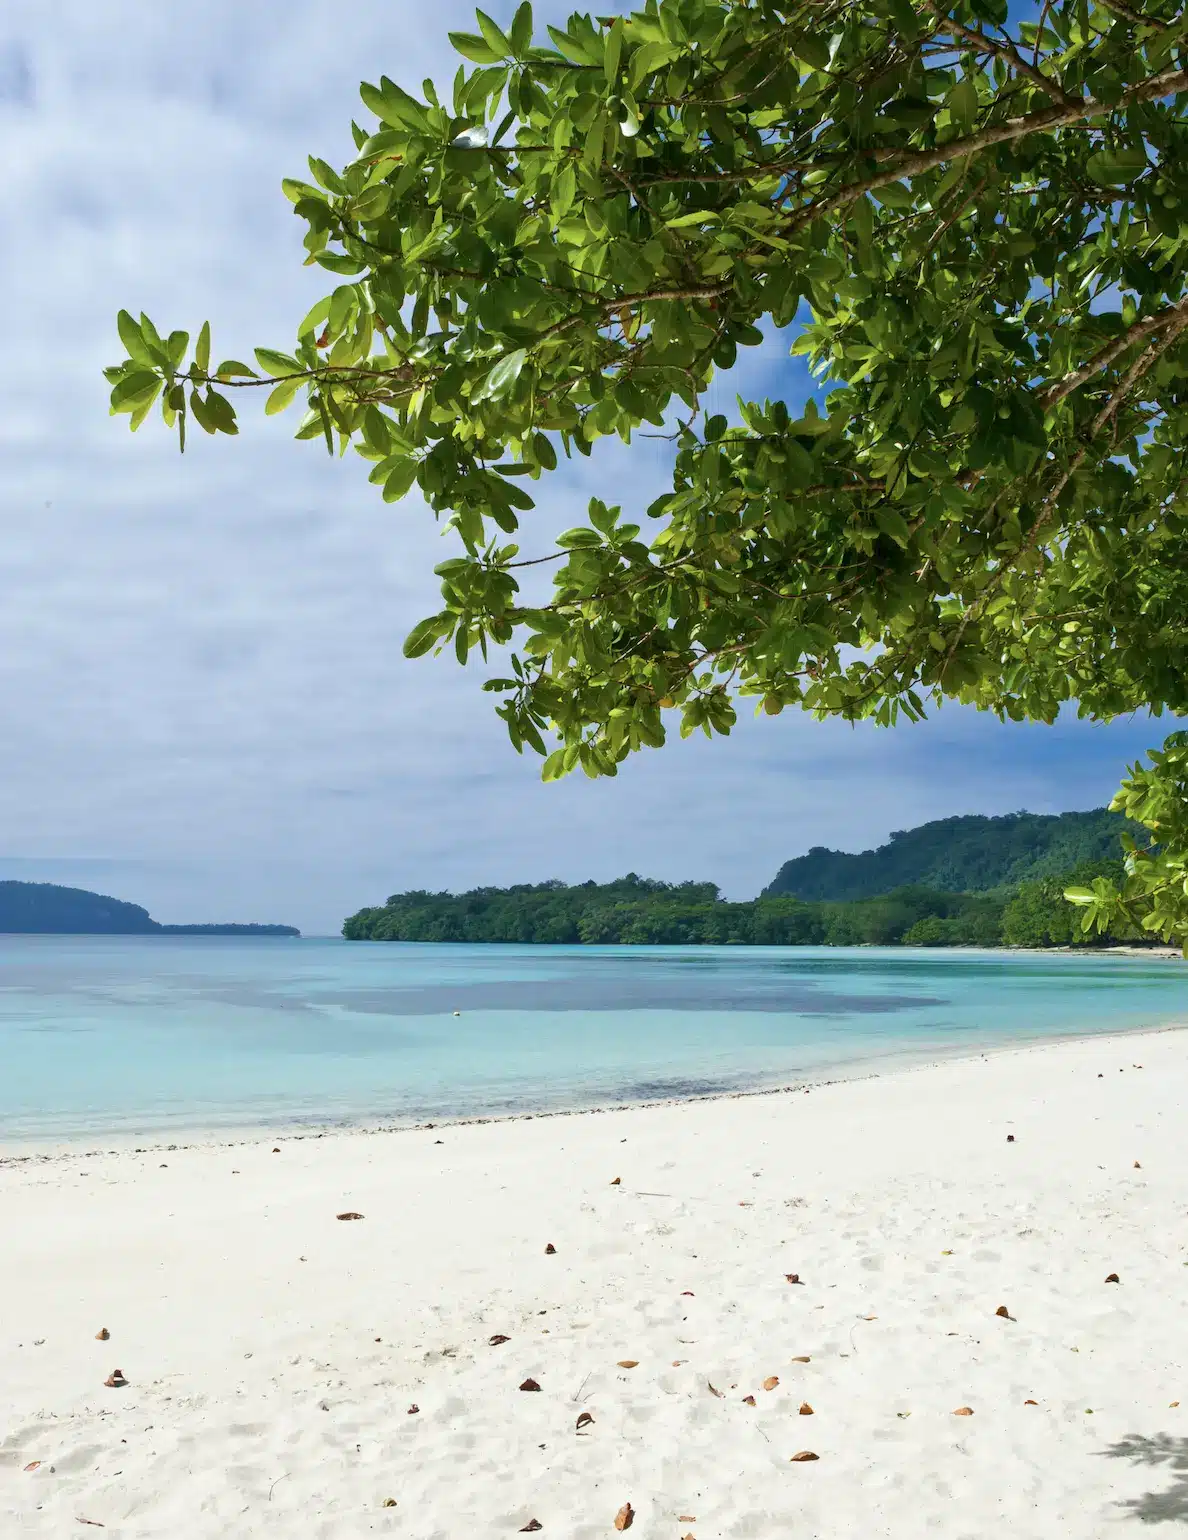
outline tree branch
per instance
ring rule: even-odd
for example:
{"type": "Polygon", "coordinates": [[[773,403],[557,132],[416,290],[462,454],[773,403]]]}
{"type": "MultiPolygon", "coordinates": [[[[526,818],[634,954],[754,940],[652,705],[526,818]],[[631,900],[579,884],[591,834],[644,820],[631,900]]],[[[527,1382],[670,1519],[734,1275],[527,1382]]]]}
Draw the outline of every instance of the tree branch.
{"type": "Polygon", "coordinates": [[[965,159],[998,144],[1012,142],[1028,135],[1111,114],[1140,103],[1188,90],[1188,70],[1169,67],[1126,90],[1111,104],[1089,96],[1068,106],[1058,105],[989,126],[969,136],[928,150],[906,153],[873,176],[847,186],[832,195],[809,204],[796,211],[781,227],[793,233],[816,220],[856,202],[859,198],[905,176],[915,176],[943,164],[965,159]]]}
{"type": "Polygon", "coordinates": [[[1104,347],[1086,363],[1040,394],[1038,403],[1046,408],[1056,405],[1094,375],[1106,367],[1136,341],[1178,321],[1182,325],[1188,318],[1188,297],[1175,305],[1134,323],[1124,332],[1104,347]]]}
{"type": "Polygon", "coordinates": [[[1074,104],[1074,99],[1069,97],[1058,83],[1043,74],[1039,69],[1027,64],[1013,45],[996,40],[951,18],[937,0],[925,0],[926,6],[942,23],[944,28],[977,49],[1006,61],[1020,75],[1030,80],[1055,101],[1066,106],[1074,104]]]}

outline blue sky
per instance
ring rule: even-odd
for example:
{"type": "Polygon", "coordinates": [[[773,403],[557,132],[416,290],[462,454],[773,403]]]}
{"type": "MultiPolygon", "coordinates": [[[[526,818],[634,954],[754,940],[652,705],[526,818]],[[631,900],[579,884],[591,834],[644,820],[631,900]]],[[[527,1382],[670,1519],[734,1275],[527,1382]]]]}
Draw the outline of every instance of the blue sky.
{"type": "MultiPolygon", "coordinates": [[[[144,308],[166,329],[213,320],[217,355],[246,356],[253,344],[289,345],[296,322],[334,279],[301,266],[300,229],[278,187],[313,151],[338,164],[348,158],[358,80],[388,73],[414,89],[426,74],[447,82],[457,66],[444,34],[470,22],[472,8],[447,0],[430,7],[386,0],[207,0],[200,8],[139,0],[8,0],[0,14],[0,172],[6,213],[0,279],[7,301],[0,383],[0,716],[5,728],[0,790],[0,876],[81,883],[145,903],[162,920],[273,919],[332,933],[346,912],[402,887],[641,874],[716,879],[731,896],[751,896],[784,860],[817,843],[864,849],[897,828],[956,812],[1055,811],[1104,803],[1127,761],[1164,736],[1156,723],[1013,728],[949,707],[927,724],[883,733],[785,715],[744,724],[731,740],[675,742],[628,765],[616,782],[540,785],[537,762],[511,752],[476,669],[400,656],[404,633],[437,603],[431,565],[449,553],[420,501],[383,505],[356,458],[338,462],[290,437],[295,421],[247,413],[242,438],[213,444],[196,434],[183,462],[162,429],[108,419],[101,366],[116,359],[115,310],[144,308]]],[[[666,481],[663,445],[605,446],[590,464],[556,475],[542,499],[538,538],[575,521],[592,491],[642,506],[666,481]]],[[[803,376],[786,360],[787,332],[748,360],[746,388],[804,393],[803,376]]],[[[558,19],[569,8],[543,3],[537,20],[558,19]]],[[[714,389],[727,402],[740,382],[731,376],[714,389]]],[[[514,7],[490,0],[498,20],[514,7]]]]}

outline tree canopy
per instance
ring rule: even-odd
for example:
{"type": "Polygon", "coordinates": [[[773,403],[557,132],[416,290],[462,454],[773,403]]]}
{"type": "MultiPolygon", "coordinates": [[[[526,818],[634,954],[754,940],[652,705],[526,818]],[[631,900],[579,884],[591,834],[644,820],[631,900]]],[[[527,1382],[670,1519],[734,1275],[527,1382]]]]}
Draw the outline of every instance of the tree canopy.
{"type": "MultiPolygon", "coordinates": [[[[267,412],[304,401],[297,437],[359,451],[386,500],[417,488],[461,544],[440,566],[442,608],[412,629],[406,652],[508,650],[504,676],[488,680],[514,745],[545,754],[544,775],[609,774],[635,749],[662,745],[670,711],[683,732],[728,733],[738,699],[889,725],[950,698],[1017,720],[1052,721],[1067,702],[1091,718],[1188,709],[1187,514],[1188,17],[1178,0],[1046,0],[1016,25],[999,0],[650,0],[631,16],[576,16],[539,38],[527,3],[505,30],[486,14],[452,42],[464,61],[446,101],[428,80],[416,93],[386,77],[360,89],[369,120],[352,125],[357,156],[343,169],[311,157],[310,180],[286,181],[309,257],[341,281],[298,325],[296,346],[213,365],[209,324],[196,338],[120,314],[126,361],[108,370],[113,407],[139,426],[156,404],[176,431],[237,432],[233,393],[267,387],[267,412]],[[643,431],[673,434],[673,489],[642,510],[591,501],[587,523],[560,536],[553,551],[520,553],[534,486],[602,437],[643,431]],[[776,327],[819,378],[824,400],[740,402],[737,422],[706,412],[707,385],[776,327]],[[555,562],[553,593],[537,600],[520,588],[523,567],[555,562]]],[[[1124,915],[1163,935],[1188,939],[1188,736],[1177,735],[1124,785],[1118,807],[1156,831],[1160,852],[1133,849],[1121,889],[1103,879],[1079,894],[1091,925],[1124,915]]]]}

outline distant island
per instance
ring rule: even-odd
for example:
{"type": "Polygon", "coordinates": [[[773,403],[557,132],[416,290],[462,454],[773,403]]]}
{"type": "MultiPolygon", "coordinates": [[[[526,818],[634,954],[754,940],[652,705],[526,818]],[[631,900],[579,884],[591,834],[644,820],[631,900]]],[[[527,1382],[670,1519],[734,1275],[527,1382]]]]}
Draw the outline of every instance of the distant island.
{"type": "Polygon", "coordinates": [[[726,902],[715,883],[665,883],[631,874],[608,884],[551,882],[475,889],[461,894],[412,891],[391,895],[384,905],[362,909],[343,923],[347,940],[566,944],[873,945],[1014,947],[1089,946],[1146,940],[1129,932],[1086,938],[1079,931],[1079,913],[1062,898],[1064,888],[1122,873],[1120,837],[1127,821],[1103,809],[1080,813],[949,818],[897,833],[877,850],[856,854],[817,848],[785,865],[758,899],[726,902]]]}
{"type": "Polygon", "coordinates": [[[217,924],[167,925],[154,921],[143,907],[86,890],[36,882],[0,881],[0,933],[21,934],[178,935],[240,936],[299,936],[301,931],[291,926],[255,924],[217,924]]]}

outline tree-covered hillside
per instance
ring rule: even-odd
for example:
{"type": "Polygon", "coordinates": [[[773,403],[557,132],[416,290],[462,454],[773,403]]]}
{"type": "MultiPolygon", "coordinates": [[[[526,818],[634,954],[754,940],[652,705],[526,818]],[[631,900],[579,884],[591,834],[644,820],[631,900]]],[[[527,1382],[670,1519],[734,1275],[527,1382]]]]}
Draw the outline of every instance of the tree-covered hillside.
{"type": "MultiPolygon", "coordinates": [[[[957,893],[921,886],[907,886],[890,893],[854,901],[807,902],[793,897],[764,897],[748,902],[726,902],[712,883],[664,884],[631,875],[612,883],[569,885],[557,881],[502,889],[487,887],[460,894],[415,891],[392,895],[384,905],[363,909],[346,921],[342,930],[348,940],[421,942],[670,945],[800,945],[1041,946],[1092,943],[1076,930],[1077,913],[1062,895],[1062,880],[1025,884],[1015,892],[957,893]]],[[[1121,865],[1097,862],[1072,869],[1066,880],[1087,882],[1100,875],[1117,879],[1121,865]]],[[[1129,933],[1117,933],[1093,940],[1127,940],[1129,933]]]]}
{"type": "Polygon", "coordinates": [[[164,925],[155,921],[143,907],[105,895],[53,884],[0,880],[0,933],[31,934],[179,935],[244,935],[297,936],[301,933],[294,927],[277,925],[233,924],[164,925]]]}
{"type": "Polygon", "coordinates": [[[933,821],[913,829],[893,833],[887,844],[858,854],[816,847],[805,855],[786,862],[764,892],[764,897],[792,896],[808,900],[849,901],[888,893],[902,886],[919,884],[952,892],[981,892],[1057,876],[1087,862],[1117,861],[1121,854],[1120,836],[1127,831],[1138,836],[1146,833],[1118,814],[1100,809],[1049,816],[1024,812],[998,817],[967,815],[933,821]]]}

